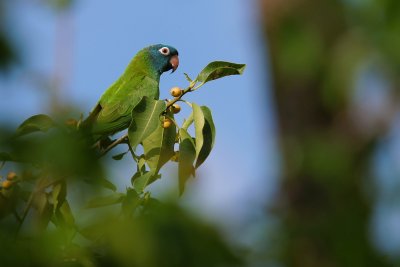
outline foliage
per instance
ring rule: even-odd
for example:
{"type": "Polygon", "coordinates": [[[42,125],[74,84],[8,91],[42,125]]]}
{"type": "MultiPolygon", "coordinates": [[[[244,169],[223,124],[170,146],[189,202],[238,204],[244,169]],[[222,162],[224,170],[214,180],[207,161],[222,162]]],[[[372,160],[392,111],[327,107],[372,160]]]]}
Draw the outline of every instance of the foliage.
{"type": "Polygon", "coordinates": [[[378,142],[393,122],[398,104],[399,75],[397,75],[400,56],[398,32],[400,24],[399,1],[393,0],[348,1],[340,0],[320,1],[316,0],[299,1],[263,1],[266,21],[265,30],[268,37],[274,82],[274,92],[280,129],[280,140],[283,162],[282,181],[275,210],[280,222],[279,231],[275,232],[279,245],[274,245],[276,260],[286,266],[391,266],[390,260],[397,262],[393,266],[399,266],[399,260],[387,257],[376,248],[370,233],[374,199],[373,194],[374,188],[371,184],[371,159],[378,142]],[[355,85],[363,69],[372,65],[376,68],[369,76],[369,88],[374,87],[374,75],[383,75],[385,81],[394,89],[388,98],[394,101],[383,108],[382,118],[378,122],[370,115],[376,95],[368,93],[362,101],[363,114],[356,114],[354,105],[355,85]],[[367,121],[372,126],[366,129],[362,123],[367,121]]]}
{"type": "Polygon", "coordinates": [[[142,98],[132,111],[132,120],[126,134],[115,140],[105,139],[93,144],[88,133],[80,128],[81,120],[70,119],[65,124],[43,114],[33,116],[24,121],[13,134],[2,135],[0,139],[2,169],[13,170],[2,181],[0,189],[0,221],[9,231],[0,231],[2,240],[0,249],[12,251],[1,259],[1,263],[10,266],[68,266],[235,266],[240,264],[240,260],[224,242],[221,236],[196,218],[172,203],[163,204],[151,197],[147,187],[161,177],[161,169],[168,162],[178,162],[179,193],[183,194],[186,183],[211,152],[215,138],[215,128],[210,109],[184,100],[183,96],[198,89],[208,82],[229,75],[242,74],[245,65],[223,62],[213,62],[203,69],[195,80],[189,79],[189,86],[178,96],[166,101],[142,98]],[[136,165],[136,172],[130,175],[132,184],[123,192],[119,192],[111,180],[105,178],[106,165],[101,158],[117,146],[126,146],[127,151],[111,156],[116,161],[130,155],[136,165]],[[177,102],[187,103],[193,112],[181,127],[174,118],[177,102]],[[14,251],[31,255],[26,258],[16,258],[14,251]],[[195,133],[192,137],[188,128],[192,125],[195,133]],[[167,119],[172,121],[171,126],[164,123],[167,119]],[[47,251],[38,253],[38,249],[47,251]]]}

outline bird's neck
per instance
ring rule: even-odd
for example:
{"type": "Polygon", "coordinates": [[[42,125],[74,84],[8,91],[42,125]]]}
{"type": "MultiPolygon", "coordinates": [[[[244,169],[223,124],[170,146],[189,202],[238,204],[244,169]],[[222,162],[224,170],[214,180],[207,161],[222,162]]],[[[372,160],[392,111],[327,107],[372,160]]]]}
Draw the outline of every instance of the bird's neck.
{"type": "Polygon", "coordinates": [[[151,62],[149,55],[138,53],[132,60],[129,64],[125,71],[124,76],[128,78],[132,76],[132,77],[138,75],[138,74],[142,74],[158,82],[159,82],[161,74],[156,69],[152,67],[151,62]]]}

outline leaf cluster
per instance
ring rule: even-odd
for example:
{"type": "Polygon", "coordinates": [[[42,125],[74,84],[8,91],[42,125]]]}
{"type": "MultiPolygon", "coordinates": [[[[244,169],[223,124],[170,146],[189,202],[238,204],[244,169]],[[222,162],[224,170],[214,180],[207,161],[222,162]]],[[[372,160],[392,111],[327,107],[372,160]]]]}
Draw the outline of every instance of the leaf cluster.
{"type": "MultiPolygon", "coordinates": [[[[80,120],[69,120],[65,123],[61,123],[47,115],[41,114],[30,117],[21,124],[13,135],[0,138],[0,169],[13,169],[18,174],[9,175],[1,181],[0,192],[0,220],[13,217],[16,223],[9,227],[16,236],[25,231],[37,231],[47,234],[49,228],[57,228],[57,243],[53,246],[66,248],[62,253],[53,247],[54,257],[65,260],[78,259],[83,266],[95,266],[95,246],[110,247],[107,255],[101,254],[101,261],[110,261],[123,266],[131,266],[128,262],[135,262],[135,266],[160,266],[160,263],[149,256],[137,255],[128,246],[141,247],[144,239],[150,242],[169,242],[164,244],[166,249],[172,244],[171,250],[180,250],[186,247],[189,254],[199,250],[188,237],[189,233],[197,235],[200,241],[203,233],[209,231],[185,215],[174,221],[168,221],[164,210],[180,213],[176,208],[159,209],[160,203],[151,197],[147,187],[161,177],[163,166],[170,161],[178,163],[179,194],[183,193],[187,181],[205,161],[211,152],[215,141],[215,127],[210,109],[205,106],[187,102],[183,98],[186,94],[197,90],[208,82],[229,75],[242,74],[245,65],[224,62],[212,62],[204,68],[196,78],[192,79],[186,74],[189,84],[182,94],[168,101],[149,99],[144,96],[133,109],[131,123],[126,134],[116,140],[104,139],[93,145],[92,138],[79,128],[80,120]],[[115,160],[120,160],[130,155],[136,164],[136,170],[131,176],[131,186],[126,187],[126,192],[119,192],[113,182],[105,178],[104,164],[101,158],[117,146],[126,147],[124,152],[111,157],[115,160]],[[189,117],[179,126],[176,120],[173,107],[178,102],[187,103],[191,110],[189,117]],[[81,223],[79,217],[72,211],[77,208],[97,218],[87,225],[81,223]],[[92,242],[88,249],[76,243],[78,237],[92,242]],[[160,239],[155,233],[163,228],[167,236],[160,239]],[[168,234],[182,235],[182,240],[178,242],[168,234]],[[184,225],[188,221],[197,226],[191,230],[184,225]],[[162,122],[167,119],[173,122],[168,128],[162,122]],[[111,222],[118,228],[108,229],[106,225],[111,222]],[[106,213],[107,220],[102,219],[100,209],[106,213]],[[141,264],[141,260],[148,261],[147,265],[141,264]],[[132,230],[132,226],[137,226],[139,230],[132,230]],[[125,242],[123,236],[130,236],[125,242]],[[119,247],[126,242],[126,247],[119,247]],[[91,264],[82,264],[87,261],[91,264]]],[[[237,262],[215,233],[207,233],[213,238],[202,243],[214,246],[223,254],[215,254],[215,261],[237,262]]],[[[182,253],[173,257],[175,262],[167,266],[184,266],[182,259],[191,266],[218,266],[204,261],[202,265],[188,262],[188,258],[182,253]]],[[[60,264],[50,261],[44,265],[60,264]]],[[[149,247],[149,251],[156,246],[151,243],[149,247]]]]}

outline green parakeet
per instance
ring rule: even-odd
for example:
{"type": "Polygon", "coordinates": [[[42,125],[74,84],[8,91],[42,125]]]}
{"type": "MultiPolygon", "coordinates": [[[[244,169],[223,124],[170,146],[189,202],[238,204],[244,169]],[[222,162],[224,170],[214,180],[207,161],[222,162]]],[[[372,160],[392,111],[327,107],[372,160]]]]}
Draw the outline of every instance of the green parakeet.
{"type": "Polygon", "coordinates": [[[125,129],[129,127],[131,120],[131,113],[134,108],[144,96],[153,99],[159,99],[159,85],[160,77],[162,73],[172,69],[172,73],[177,69],[179,64],[178,51],[171,46],[160,44],[149,46],[139,51],[131,61],[123,74],[104,92],[99,101],[93,109],[87,119],[83,121],[81,127],[91,132],[92,136],[96,136],[97,140],[125,129]]]}

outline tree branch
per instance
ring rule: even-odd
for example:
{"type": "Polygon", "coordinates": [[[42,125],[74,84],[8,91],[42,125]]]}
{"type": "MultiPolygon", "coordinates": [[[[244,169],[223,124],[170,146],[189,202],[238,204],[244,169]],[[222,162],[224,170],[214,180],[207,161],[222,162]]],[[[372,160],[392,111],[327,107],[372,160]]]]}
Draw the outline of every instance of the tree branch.
{"type": "Polygon", "coordinates": [[[127,133],[121,137],[120,138],[116,140],[108,146],[100,153],[99,158],[100,158],[110,151],[112,149],[119,144],[123,143],[128,139],[128,135],[127,133]]]}

